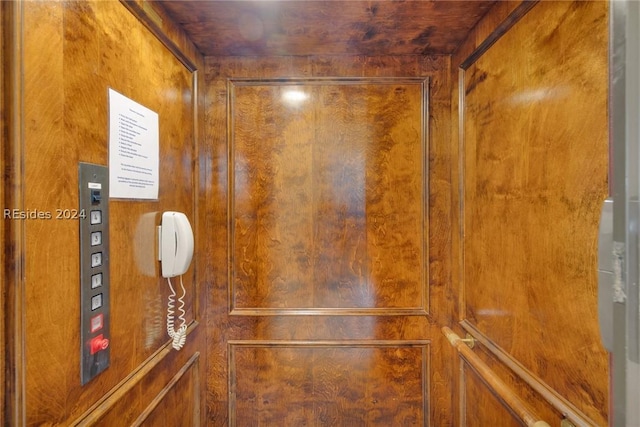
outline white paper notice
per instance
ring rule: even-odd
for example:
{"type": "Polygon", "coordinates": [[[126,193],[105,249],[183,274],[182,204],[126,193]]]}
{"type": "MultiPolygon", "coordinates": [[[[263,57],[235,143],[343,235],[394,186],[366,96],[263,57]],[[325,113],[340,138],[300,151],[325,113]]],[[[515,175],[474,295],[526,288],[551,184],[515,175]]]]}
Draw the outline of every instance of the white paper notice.
{"type": "Polygon", "coordinates": [[[142,199],[157,199],[159,188],[159,121],[157,113],[141,105],[109,88],[109,175],[110,197],[115,198],[142,199]]]}

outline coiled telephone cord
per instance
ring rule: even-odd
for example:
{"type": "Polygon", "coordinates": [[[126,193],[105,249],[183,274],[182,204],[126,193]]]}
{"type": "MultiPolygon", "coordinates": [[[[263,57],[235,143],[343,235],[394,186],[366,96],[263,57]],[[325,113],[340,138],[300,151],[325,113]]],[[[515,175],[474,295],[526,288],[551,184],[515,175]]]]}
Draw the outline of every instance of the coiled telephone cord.
{"type": "Polygon", "coordinates": [[[186,293],[183,283],[182,276],[180,276],[180,283],[182,290],[182,294],[178,299],[179,304],[178,308],[179,314],[178,318],[180,322],[180,326],[178,330],[175,330],[174,315],[176,293],[171,283],[170,277],[167,279],[171,292],[168,298],[167,321],[167,332],[170,338],[172,338],[172,345],[174,349],[179,350],[184,346],[186,339],[186,331],[187,327],[185,317],[184,317],[186,313],[184,309],[184,297],[186,293]]]}

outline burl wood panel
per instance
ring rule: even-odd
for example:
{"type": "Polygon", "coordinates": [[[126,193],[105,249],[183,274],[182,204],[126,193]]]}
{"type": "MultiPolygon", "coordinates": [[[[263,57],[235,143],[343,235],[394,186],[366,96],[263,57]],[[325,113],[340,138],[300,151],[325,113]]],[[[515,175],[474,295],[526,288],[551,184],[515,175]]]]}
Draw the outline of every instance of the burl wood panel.
{"type": "Polygon", "coordinates": [[[303,425],[328,426],[340,425],[359,426],[393,426],[426,425],[424,418],[428,404],[428,386],[425,382],[429,376],[429,342],[392,343],[386,342],[359,343],[355,342],[287,343],[232,342],[230,346],[230,425],[298,426],[303,425]]]}
{"type": "MultiPolygon", "coordinates": [[[[429,406],[421,416],[419,425],[453,426],[451,385],[455,377],[449,345],[436,325],[444,325],[451,317],[451,308],[455,299],[451,291],[449,246],[451,178],[450,145],[450,73],[448,57],[390,56],[310,56],[304,57],[250,58],[239,57],[207,58],[206,68],[207,114],[207,143],[202,153],[210,159],[211,181],[206,187],[206,209],[209,234],[207,241],[212,267],[206,280],[210,301],[207,307],[208,353],[207,366],[208,426],[224,426],[229,424],[229,343],[273,343],[284,341],[294,346],[311,342],[340,342],[343,349],[335,351],[344,356],[359,354],[358,343],[365,341],[394,341],[401,349],[408,342],[429,341],[429,371],[426,381],[429,406]],[[230,215],[227,196],[230,192],[229,131],[227,127],[229,90],[228,80],[308,80],[320,77],[336,80],[348,78],[377,79],[381,77],[428,80],[429,89],[428,152],[428,211],[428,230],[424,231],[429,256],[424,267],[428,272],[429,314],[385,316],[381,311],[365,315],[361,312],[335,313],[328,315],[293,315],[285,306],[281,316],[275,309],[266,316],[244,312],[242,316],[230,314],[228,273],[230,262],[237,263],[228,251],[228,227],[230,215]]],[[[237,365],[234,376],[244,380],[243,391],[254,378],[243,372],[245,368],[262,375],[255,379],[266,385],[270,374],[278,373],[277,369],[266,365],[256,366],[244,362],[237,365]]],[[[236,394],[235,408],[249,408],[252,403],[248,394],[236,394]]],[[[303,347],[296,347],[299,359],[294,366],[312,366],[303,347]]],[[[268,350],[255,349],[263,357],[284,357],[285,349],[268,350]]],[[[307,168],[311,159],[300,161],[301,165],[285,164],[279,173],[307,168]]],[[[398,363],[399,376],[405,366],[420,366],[421,361],[407,359],[398,363]]],[[[300,136],[309,135],[311,131],[298,126],[286,134],[300,136]]],[[[332,165],[327,160],[347,162],[325,150],[325,164],[332,165]]],[[[311,209],[305,203],[296,207],[300,217],[311,209]]],[[[294,200],[296,193],[286,194],[280,191],[283,201],[294,200]]],[[[275,150],[268,153],[269,159],[281,157],[283,152],[275,150]]],[[[339,268],[345,262],[328,271],[335,276],[345,271],[339,268]]],[[[288,212],[276,210],[276,215],[286,215],[291,222],[296,218],[288,212]]],[[[423,357],[415,352],[402,350],[405,357],[423,357]]],[[[286,382],[281,373],[273,380],[279,384],[286,382]]],[[[337,421],[335,425],[351,425],[353,417],[343,422],[337,421]]],[[[266,98],[255,105],[261,108],[271,99],[266,98]]],[[[271,132],[278,122],[272,122],[264,133],[271,132]]],[[[242,348],[242,354],[251,355],[255,350],[242,348]]],[[[280,404],[273,412],[287,414],[280,404]]],[[[370,371],[369,376],[378,376],[384,371],[370,371]]],[[[277,425],[296,426],[301,424],[281,422],[277,425]]],[[[397,363],[384,363],[390,370],[397,363]]],[[[239,417],[247,411],[235,409],[239,417]]],[[[403,405],[399,400],[384,403],[403,405]]],[[[291,145],[289,152],[302,147],[291,145]]],[[[409,168],[416,159],[408,158],[409,168]]],[[[253,87],[246,90],[257,91],[261,87],[253,87]]],[[[376,385],[386,381],[376,378],[376,385]]],[[[333,150],[342,150],[332,143],[333,150]]]]}
{"type": "MultiPolygon", "coordinates": [[[[78,161],[108,164],[108,108],[107,91],[110,87],[159,113],[160,139],[160,193],[157,201],[110,200],[111,274],[111,366],[87,385],[80,387],[78,223],[73,220],[31,220],[23,222],[25,241],[25,276],[26,364],[27,425],[66,425],[79,417],[113,388],[123,386],[124,380],[139,381],[129,377],[169,340],[165,331],[166,299],[169,291],[165,279],[159,278],[159,265],[155,259],[155,230],[161,210],[183,210],[195,225],[195,159],[193,70],[188,69],[119,2],[74,2],[29,2],[24,4],[24,173],[25,209],[56,213],[56,209],[73,209],[78,205],[78,161]]],[[[171,376],[199,346],[199,329],[192,327],[186,348],[163,366],[171,376]]],[[[187,322],[195,319],[195,293],[194,268],[185,274],[187,322]]],[[[136,409],[144,400],[139,393],[130,406],[136,409]]],[[[147,390],[152,397],[156,390],[147,390]]]]}
{"type": "Polygon", "coordinates": [[[485,14],[494,1],[453,2],[433,1],[392,2],[342,1],[217,1],[213,2],[193,1],[162,1],[162,5],[180,23],[200,50],[207,56],[297,56],[320,55],[414,55],[447,54],[453,52],[476,22],[485,14]]]}
{"type": "Polygon", "coordinates": [[[427,94],[424,79],[346,79],[342,80],[232,81],[230,90],[231,134],[230,252],[234,255],[230,273],[232,309],[278,309],[279,313],[299,309],[320,312],[324,309],[403,309],[424,312],[427,306],[426,271],[427,154],[425,118],[427,94]]]}
{"type": "Polygon", "coordinates": [[[607,194],[608,142],[607,125],[607,4],[603,2],[541,2],[532,9],[464,72],[463,89],[462,182],[463,317],[514,362],[530,372],[540,384],[549,386],[559,398],[574,405],[593,423],[606,425],[608,405],[608,357],[600,343],[597,322],[596,280],[597,230],[601,203],[607,194]]]}

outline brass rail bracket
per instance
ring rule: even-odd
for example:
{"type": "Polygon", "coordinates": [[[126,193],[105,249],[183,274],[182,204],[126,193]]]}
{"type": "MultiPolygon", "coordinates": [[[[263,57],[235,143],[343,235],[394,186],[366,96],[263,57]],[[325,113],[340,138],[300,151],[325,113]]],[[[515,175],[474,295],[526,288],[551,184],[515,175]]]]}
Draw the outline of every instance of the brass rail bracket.
{"type": "Polygon", "coordinates": [[[466,343],[469,348],[473,349],[475,346],[476,340],[473,336],[468,333],[467,332],[464,339],[460,339],[460,341],[466,343]]]}

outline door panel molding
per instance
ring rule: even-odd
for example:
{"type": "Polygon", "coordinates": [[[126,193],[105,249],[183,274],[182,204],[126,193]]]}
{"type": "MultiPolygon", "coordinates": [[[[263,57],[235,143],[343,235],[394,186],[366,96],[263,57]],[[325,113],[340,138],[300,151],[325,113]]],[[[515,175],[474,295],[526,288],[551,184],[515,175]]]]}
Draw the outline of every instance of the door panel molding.
{"type": "Polygon", "coordinates": [[[288,425],[298,425],[305,421],[324,419],[328,423],[332,416],[345,422],[349,416],[389,425],[398,425],[399,420],[410,421],[425,426],[429,425],[429,394],[431,341],[427,340],[400,341],[392,340],[366,340],[362,341],[344,340],[311,341],[247,340],[228,340],[229,367],[229,426],[243,425],[249,420],[257,422],[256,416],[265,422],[272,420],[288,425]],[[404,402],[397,407],[398,413],[386,411],[387,407],[396,408],[397,401],[404,402]],[[418,362],[411,365],[406,364],[406,360],[418,362]],[[240,423],[239,416],[249,417],[240,423]],[[285,400],[289,403],[283,406],[281,400],[285,400]],[[238,408],[241,401],[245,407],[238,408]]]}
{"type": "Polygon", "coordinates": [[[227,88],[229,157],[228,252],[229,313],[236,316],[316,315],[327,316],[360,315],[425,315],[429,313],[428,264],[428,157],[429,79],[424,77],[372,78],[337,78],[229,79],[227,88]],[[401,183],[407,190],[391,195],[401,183]],[[299,96],[299,100],[289,101],[286,96],[299,96]],[[404,210],[402,215],[397,214],[398,206],[404,210]],[[394,294],[399,287],[404,291],[394,294]]]}

